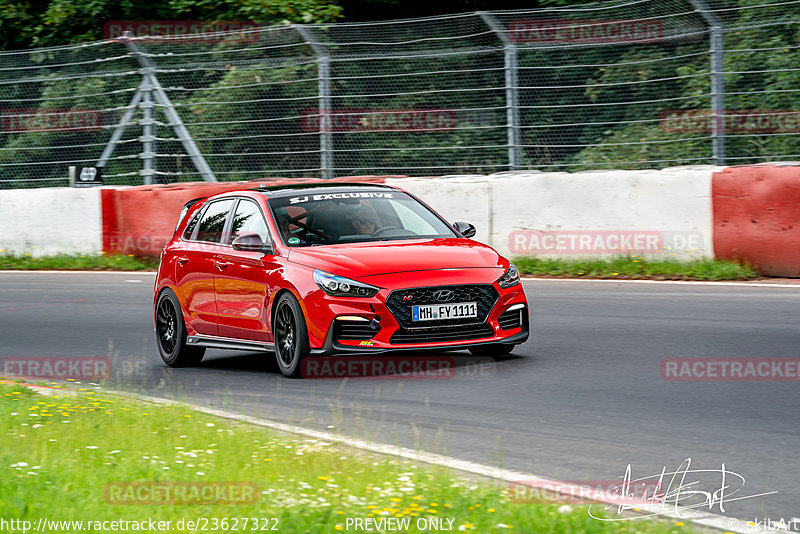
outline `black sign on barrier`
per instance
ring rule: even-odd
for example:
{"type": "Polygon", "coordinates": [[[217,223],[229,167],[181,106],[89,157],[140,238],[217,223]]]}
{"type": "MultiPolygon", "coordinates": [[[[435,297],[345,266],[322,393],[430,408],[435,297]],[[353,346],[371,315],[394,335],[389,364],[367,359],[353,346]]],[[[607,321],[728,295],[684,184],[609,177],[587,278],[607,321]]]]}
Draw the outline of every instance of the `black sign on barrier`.
{"type": "Polygon", "coordinates": [[[103,185],[102,174],[102,167],[84,167],[78,166],[75,170],[75,174],[74,187],[84,187],[99,186],[103,185]]]}

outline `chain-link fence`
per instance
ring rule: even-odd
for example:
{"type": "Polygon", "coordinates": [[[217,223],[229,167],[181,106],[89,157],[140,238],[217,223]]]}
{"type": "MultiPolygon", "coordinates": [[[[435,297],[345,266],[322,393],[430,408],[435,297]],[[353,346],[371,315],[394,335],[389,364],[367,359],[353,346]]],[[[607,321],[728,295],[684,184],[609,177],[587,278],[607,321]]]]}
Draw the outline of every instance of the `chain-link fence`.
{"type": "Polygon", "coordinates": [[[432,18],[352,24],[289,25],[204,34],[143,37],[124,36],[80,45],[0,53],[0,188],[67,185],[68,166],[102,167],[105,184],[127,184],[276,177],[327,177],[370,174],[431,175],[498,172],[518,169],[579,170],[602,168],[654,168],[686,164],[762,162],[800,158],[800,25],[800,1],[737,0],[636,0],[534,10],[470,13],[432,18]]]}

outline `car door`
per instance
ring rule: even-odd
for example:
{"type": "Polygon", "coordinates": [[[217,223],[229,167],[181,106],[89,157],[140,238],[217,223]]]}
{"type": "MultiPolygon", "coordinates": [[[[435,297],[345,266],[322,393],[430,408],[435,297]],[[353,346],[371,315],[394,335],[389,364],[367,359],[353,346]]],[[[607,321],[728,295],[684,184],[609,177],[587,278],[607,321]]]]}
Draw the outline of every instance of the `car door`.
{"type": "Polygon", "coordinates": [[[190,334],[194,333],[215,336],[219,335],[214,280],[217,269],[216,256],[222,247],[222,240],[228,216],[234,204],[234,199],[221,199],[207,204],[199,216],[198,221],[190,231],[188,227],[183,239],[175,251],[176,259],[176,287],[179,299],[184,308],[185,320],[190,334]]]}
{"type": "Polygon", "coordinates": [[[217,256],[218,269],[214,281],[217,304],[219,335],[223,337],[267,342],[272,340],[267,303],[270,296],[275,289],[276,281],[280,268],[273,255],[267,255],[262,252],[234,250],[231,245],[234,239],[242,235],[252,233],[258,234],[262,241],[268,244],[272,243],[263,211],[255,200],[247,198],[240,198],[231,222],[226,245],[217,256]]]}

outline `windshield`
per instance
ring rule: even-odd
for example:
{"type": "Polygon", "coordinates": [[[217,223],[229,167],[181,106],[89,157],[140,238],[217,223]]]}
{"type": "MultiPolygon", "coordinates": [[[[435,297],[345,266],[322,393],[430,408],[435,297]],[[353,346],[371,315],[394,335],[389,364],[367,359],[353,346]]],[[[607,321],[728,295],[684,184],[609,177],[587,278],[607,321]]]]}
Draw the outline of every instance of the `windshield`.
{"type": "Polygon", "coordinates": [[[356,190],[273,198],[268,200],[284,243],[290,246],[304,246],[400,239],[433,238],[450,238],[458,236],[451,227],[426,207],[407,194],[397,191],[366,192],[356,190]]]}

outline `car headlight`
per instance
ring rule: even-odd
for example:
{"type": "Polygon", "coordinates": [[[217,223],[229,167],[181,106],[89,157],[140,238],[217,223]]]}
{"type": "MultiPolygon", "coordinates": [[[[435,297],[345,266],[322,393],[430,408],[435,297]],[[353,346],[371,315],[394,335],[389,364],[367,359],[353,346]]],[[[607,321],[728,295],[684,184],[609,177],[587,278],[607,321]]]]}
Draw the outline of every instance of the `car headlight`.
{"type": "Polygon", "coordinates": [[[511,263],[508,269],[505,273],[501,278],[497,280],[498,285],[502,288],[507,288],[511,287],[520,283],[519,273],[517,269],[513,263],[511,263]]]}
{"type": "Polygon", "coordinates": [[[370,297],[374,296],[379,292],[379,288],[319,270],[314,270],[313,277],[318,286],[327,294],[333,296],[362,297],[370,297]]]}

